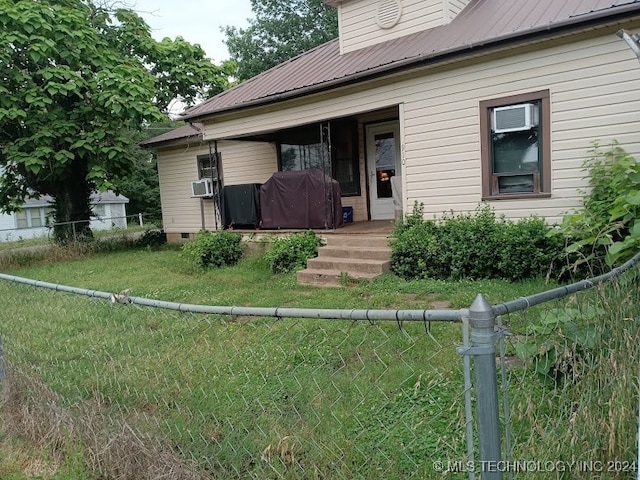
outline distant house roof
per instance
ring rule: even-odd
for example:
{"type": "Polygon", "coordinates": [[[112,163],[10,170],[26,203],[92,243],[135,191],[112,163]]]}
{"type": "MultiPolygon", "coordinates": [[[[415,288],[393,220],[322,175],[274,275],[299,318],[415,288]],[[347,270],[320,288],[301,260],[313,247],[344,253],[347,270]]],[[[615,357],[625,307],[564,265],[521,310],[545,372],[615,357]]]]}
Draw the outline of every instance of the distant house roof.
{"type": "Polygon", "coordinates": [[[139,144],[144,148],[155,148],[163,146],[169,146],[173,144],[180,144],[185,142],[189,142],[193,140],[202,139],[202,125],[197,123],[190,123],[142,142],[139,144]]]}
{"type": "Polygon", "coordinates": [[[545,38],[567,31],[576,30],[640,14],[640,0],[581,0],[577,1],[541,0],[472,0],[465,9],[449,24],[374,45],[341,55],[338,38],[283,63],[184,112],[183,120],[195,120],[219,113],[267,104],[318,92],[402,70],[440,62],[450,58],[461,58],[468,55],[476,55],[482,51],[501,46],[515,45],[539,38],[545,38]]]}
{"type": "MultiPolygon", "coordinates": [[[[114,192],[109,191],[105,192],[95,192],[90,195],[90,204],[114,204],[129,203],[129,199],[122,195],[116,195],[114,192]]],[[[54,198],[48,195],[42,195],[38,198],[27,198],[24,203],[23,208],[35,207],[49,206],[54,202],[54,198]]]]}

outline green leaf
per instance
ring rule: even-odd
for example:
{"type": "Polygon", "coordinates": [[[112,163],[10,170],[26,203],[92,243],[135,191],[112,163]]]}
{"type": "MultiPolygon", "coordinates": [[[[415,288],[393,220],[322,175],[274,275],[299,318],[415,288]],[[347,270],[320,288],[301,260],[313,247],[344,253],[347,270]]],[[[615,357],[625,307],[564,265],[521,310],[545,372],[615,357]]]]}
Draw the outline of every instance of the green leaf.
{"type": "Polygon", "coordinates": [[[556,359],[555,351],[550,350],[536,358],[534,362],[534,370],[539,374],[544,376],[548,376],[551,372],[555,365],[556,359]]]}
{"type": "Polygon", "coordinates": [[[521,340],[515,344],[515,348],[516,354],[520,359],[527,360],[533,357],[538,353],[539,349],[538,345],[536,345],[533,341],[521,340]]]}
{"type": "Polygon", "coordinates": [[[625,197],[625,200],[631,205],[637,206],[640,205],[640,191],[636,191],[635,193],[630,194],[625,197]]]}
{"type": "Polygon", "coordinates": [[[609,255],[616,255],[633,245],[633,239],[629,238],[628,238],[621,242],[616,242],[612,244],[608,251],[609,255]]]}

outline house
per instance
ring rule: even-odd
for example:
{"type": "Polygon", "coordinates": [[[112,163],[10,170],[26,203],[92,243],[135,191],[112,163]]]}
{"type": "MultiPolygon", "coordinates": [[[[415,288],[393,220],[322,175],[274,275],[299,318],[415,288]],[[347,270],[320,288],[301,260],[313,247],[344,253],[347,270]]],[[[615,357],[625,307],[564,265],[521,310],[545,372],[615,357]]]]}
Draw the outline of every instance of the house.
{"type": "MultiPolygon", "coordinates": [[[[39,199],[27,198],[21,210],[13,213],[0,215],[0,242],[20,240],[47,236],[50,230],[53,198],[47,195],[42,195],[39,199]]],[[[109,191],[91,194],[90,201],[94,216],[90,219],[90,227],[94,230],[104,230],[114,228],[127,228],[126,205],[130,200],[122,195],[117,195],[109,191]]]]}
{"type": "Polygon", "coordinates": [[[263,184],[277,171],[319,168],[340,183],[342,206],[352,207],[354,222],[394,219],[394,192],[406,213],[420,201],[428,218],[447,212],[473,211],[481,201],[489,203],[497,213],[515,219],[537,214],[555,223],[565,212],[581,206],[581,189],[587,186],[582,166],[595,140],[603,146],[616,139],[631,154],[640,155],[640,64],[629,46],[615,34],[622,28],[632,32],[640,30],[640,0],[585,0],[566,2],[544,0],[324,0],[338,10],[340,37],[279,65],[184,112],[185,127],[147,141],[144,145],[157,151],[164,227],[170,241],[188,238],[200,229],[221,229],[220,192],[228,185],[263,184]],[[195,188],[204,188],[209,195],[194,197],[195,188]]]}

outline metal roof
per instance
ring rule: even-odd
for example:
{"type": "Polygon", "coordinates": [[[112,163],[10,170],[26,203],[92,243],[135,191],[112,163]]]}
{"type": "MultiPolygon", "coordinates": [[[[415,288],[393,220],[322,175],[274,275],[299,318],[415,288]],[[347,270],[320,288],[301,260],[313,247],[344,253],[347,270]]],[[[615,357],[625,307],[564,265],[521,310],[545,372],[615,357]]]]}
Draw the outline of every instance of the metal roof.
{"type": "Polygon", "coordinates": [[[146,140],[138,144],[143,147],[154,148],[165,145],[178,144],[196,139],[202,139],[202,125],[198,123],[190,123],[152,138],[146,140]]]}
{"type": "Polygon", "coordinates": [[[381,43],[341,55],[338,38],[285,62],[184,112],[183,120],[193,120],[224,112],[262,105],[317,92],[387,74],[403,69],[436,63],[455,56],[476,55],[487,49],[503,45],[516,45],[538,37],[548,37],[567,31],[591,27],[620,19],[640,15],[640,0],[472,0],[465,9],[449,24],[381,43]]]}
{"type": "MultiPolygon", "coordinates": [[[[129,203],[129,199],[121,194],[116,195],[113,191],[106,191],[104,192],[92,192],[90,195],[90,204],[101,204],[114,203],[116,204],[129,203]]],[[[29,197],[24,200],[23,208],[47,206],[51,206],[56,201],[51,195],[40,195],[40,198],[29,197]]]]}

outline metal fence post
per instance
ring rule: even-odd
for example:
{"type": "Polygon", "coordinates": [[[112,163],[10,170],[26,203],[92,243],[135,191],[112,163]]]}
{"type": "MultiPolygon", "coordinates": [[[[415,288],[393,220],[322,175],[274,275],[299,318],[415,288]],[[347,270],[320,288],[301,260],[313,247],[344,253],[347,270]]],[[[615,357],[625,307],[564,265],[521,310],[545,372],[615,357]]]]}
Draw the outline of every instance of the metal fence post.
{"type": "Polygon", "coordinates": [[[0,335],[0,388],[3,386],[5,377],[5,363],[4,352],[3,348],[2,335],[0,335]]]}
{"type": "Polygon", "coordinates": [[[496,334],[494,328],[496,316],[486,298],[480,294],[475,299],[469,310],[474,367],[477,419],[481,477],[485,480],[492,479],[502,479],[500,434],[498,393],[497,384],[495,348],[496,334]]]}

